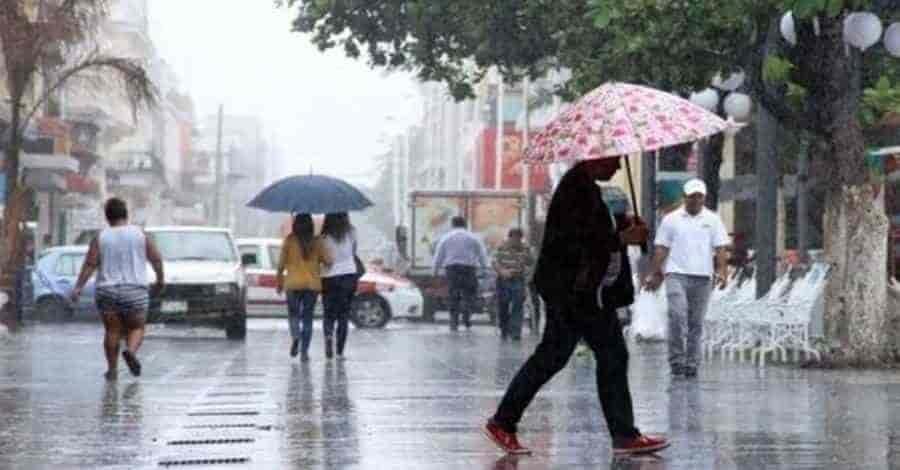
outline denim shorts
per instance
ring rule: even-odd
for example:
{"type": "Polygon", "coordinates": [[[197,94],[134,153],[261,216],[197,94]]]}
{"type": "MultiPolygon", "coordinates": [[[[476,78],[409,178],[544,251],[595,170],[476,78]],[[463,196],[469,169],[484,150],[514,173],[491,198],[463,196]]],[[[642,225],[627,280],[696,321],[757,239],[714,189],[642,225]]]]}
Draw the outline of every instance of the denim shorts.
{"type": "Polygon", "coordinates": [[[122,315],[129,314],[142,314],[147,312],[149,307],[149,290],[146,286],[132,285],[117,285],[115,286],[102,286],[97,288],[96,295],[96,304],[101,314],[112,312],[122,315]]]}

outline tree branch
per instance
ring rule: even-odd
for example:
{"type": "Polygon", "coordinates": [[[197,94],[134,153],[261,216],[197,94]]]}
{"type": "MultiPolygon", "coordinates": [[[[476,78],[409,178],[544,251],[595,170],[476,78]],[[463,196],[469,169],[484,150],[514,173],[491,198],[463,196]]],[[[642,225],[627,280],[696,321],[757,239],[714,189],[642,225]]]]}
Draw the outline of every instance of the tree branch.
{"type": "Polygon", "coordinates": [[[65,85],[67,81],[80,74],[95,69],[99,71],[108,70],[120,77],[132,108],[133,118],[137,119],[137,111],[141,106],[154,107],[158,102],[158,91],[155,85],[140,64],[130,59],[106,56],[97,53],[93,53],[84,60],[62,71],[51,85],[38,98],[22,122],[23,127],[29,122],[40,108],[53,94],[65,85]]]}

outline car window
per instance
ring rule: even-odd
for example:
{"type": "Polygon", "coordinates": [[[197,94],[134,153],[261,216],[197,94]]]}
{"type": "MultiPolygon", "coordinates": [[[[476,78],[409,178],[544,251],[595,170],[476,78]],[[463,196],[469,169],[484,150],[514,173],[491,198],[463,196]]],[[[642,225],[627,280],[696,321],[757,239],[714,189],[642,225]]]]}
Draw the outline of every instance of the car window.
{"type": "Polygon", "coordinates": [[[281,247],[280,243],[275,245],[268,245],[269,257],[269,263],[271,265],[265,268],[273,270],[277,269],[278,264],[280,260],[281,247]]]}
{"type": "Polygon", "coordinates": [[[253,262],[248,262],[244,261],[245,268],[260,269],[262,268],[262,261],[260,257],[260,251],[258,246],[254,245],[239,245],[239,251],[241,255],[241,260],[248,260],[252,256],[253,262]]]}
{"type": "Polygon", "coordinates": [[[80,254],[63,254],[58,258],[54,272],[57,275],[62,276],[73,277],[78,275],[86,255],[80,254]]]}
{"type": "Polygon", "coordinates": [[[153,240],[165,261],[194,261],[237,262],[237,255],[229,235],[225,232],[185,231],[154,231],[147,234],[153,240]]]}

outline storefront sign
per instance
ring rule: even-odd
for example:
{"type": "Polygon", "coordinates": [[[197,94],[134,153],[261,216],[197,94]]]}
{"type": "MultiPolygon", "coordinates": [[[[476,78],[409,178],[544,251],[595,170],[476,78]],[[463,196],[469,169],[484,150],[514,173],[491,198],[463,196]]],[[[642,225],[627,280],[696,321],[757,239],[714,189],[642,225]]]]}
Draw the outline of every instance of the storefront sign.
{"type": "MultiPolygon", "coordinates": [[[[507,128],[504,133],[502,144],[501,169],[501,189],[508,189],[517,190],[522,189],[522,182],[525,166],[522,160],[524,148],[524,138],[523,133],[512,128],[507,128]]],[[[497,133],[495,129],[487,129],[480,134],[481,148],[481,187],[485,189],[494,189],[496,176],[496,137],[497,133]]],[[[548,165],[530,165],[530,190],[537,192],[544,192],[549,190],[548,165]]]]}

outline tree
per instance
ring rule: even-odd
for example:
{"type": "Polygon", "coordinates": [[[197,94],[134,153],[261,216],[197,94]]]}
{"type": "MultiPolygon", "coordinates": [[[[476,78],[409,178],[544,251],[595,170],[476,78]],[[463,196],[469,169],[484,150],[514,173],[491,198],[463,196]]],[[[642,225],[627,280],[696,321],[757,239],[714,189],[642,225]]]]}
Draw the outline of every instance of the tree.
{"type": "Polygon", "coordinates": [[[886,218],[873,204],[863,161],[865,145],[863,124],[900,110],[888,100],[871,98],[879,80],[888,80],[879,92],[893,96],[900,67],[878,48],[865,53],[844,47],[843,22],[852,9],[866,9],[884,16],[900,13],[900,0],[740,0],[726,1],[588,0],[584,2],[557,2],[546,0],[483,2],[476,0],[397,0],[374,2],[359,0],[286,0],[286,5],[299,7],[294,30],[313,34],[313,42],[323,49],[342,46],[350,57],[359,57],[365,49],[371,66],[415,69],[423,80],[443,80],[457,99],[471,94],[471,83],[481,77],[486,67],[497,66],[510,81],[526,73],[536,77],[551,67],[565,67],[573,73],[562,95],[578,96],[605,81],[617,80],[641,83],[680,93],[707,87],[713,75],[741,69],[747,74],[746,90],[765,111],[790,130],[808,134],[819,143],[816,157],[827,163],[826,220],[826,251],[832,270],[827,290],[826,332],[834,359],[856,363],[873,363],[895,359],[887,326],[898,313],[887,309],[884,271],[886,218]],[[797,46],[785,42],[778,33],[782,13],[792,9],[796,24],[797,46]]]}
{"type": "Polygon", "coordinates": [[[68,84],[80,80],[80,85],[99,81],[107,94],[111,91],[110,85],[119,86],[130,102],[135,113],[143,106],[153,106],[157,101],[156,87],[139,60],[110,55],[91,45],[92,34],[107,12],[107,0],[61,0],[46,2],[35,2],[28,0],[1,0],[0,5],[0,50],[3,60],[0,66],[9,96],[10,108],[10,124],[6,139],[5,160],[7,203],[3,218],[2,277],[0,285],[13,292],[9,303],[14,310],[16,300],[12,285],[24,262],[24,254],[21,225],[29,190],[20,180],[19,163],[26,128],[31,120],[52,97],[68,84]]]}

